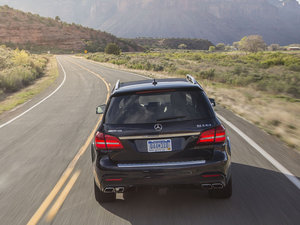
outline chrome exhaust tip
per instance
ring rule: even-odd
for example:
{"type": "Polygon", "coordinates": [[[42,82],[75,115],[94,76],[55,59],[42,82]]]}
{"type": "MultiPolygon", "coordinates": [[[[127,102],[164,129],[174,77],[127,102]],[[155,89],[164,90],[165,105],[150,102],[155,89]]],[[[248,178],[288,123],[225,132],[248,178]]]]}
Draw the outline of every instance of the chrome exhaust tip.
{"type": "Polygon", "coordinates": [[[115,192],[118,193],[123,193],[124,191],[124,187],[115,187],[115,192]]]}
{"type": "Polygon", "coordinates": [[[106,187],[104,190],[105,193],[112,193],[116,190],[112,187],[106,187]]]}
{"type": "Polygon", "coordinates": [[[203,184],[200,186],[204,189],[212,189],[212,185],[210,184],[203,184]]]}
{"type": "Polygon", "coordinates": [[[223,187],[224,187],[222,183],[216,183],[212,184],[212,187],[215,189],[223,189],[223,187]]]}

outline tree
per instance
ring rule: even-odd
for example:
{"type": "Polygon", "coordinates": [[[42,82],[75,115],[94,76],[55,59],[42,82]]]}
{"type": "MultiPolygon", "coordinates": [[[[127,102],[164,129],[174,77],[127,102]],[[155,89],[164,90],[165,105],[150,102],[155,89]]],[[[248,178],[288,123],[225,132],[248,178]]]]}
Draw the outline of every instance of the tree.
{"type": "Polygon", "coordinates": [[[178,49],[186,49],[187,47],[187,45],[183,43],[178,45],[178,49]]]}
{"type": "Polygon", "coordinates": [[[265,50],[267,45],[266,44],[263,39],[262,36],[258,35],[249,35],[251,36],[246,36],[241,39],[239,43],[239,50],[252,52],[256,52],[265,50]]]}
{"type": "Polygon", "coordinates": [[[223,51],[225,50],[225,44],[223,43],[218,43],[216,46],[216,50],[223,51]]]}
{"type": "Polygon", "coordinates": [[[272,45],[268,46],[268,50],[271,51],[278,51],[280,49],[280,45],[278,44],[270,44],[272,45]]]}
{"type": "Polygon", "coordinates": [[[234,50],[238,50],[239,48],[239,42],[233,42],[233,44],[234,50]]]}
{"type": "Polygon", "coordinates": [[[214,52],[216,49],[216,47],[214,46],[209,46],[209,50],[210,52],[214,52]]]}
{"type": "Polygon", "coordinates": [[[231,45],[226,45],[225,47],[225,51],[230,51],[234,50],[234,47],[230,46],[231,45]]]}
{"type": "Polygon", "coordinates": [[[116,44],[114,43],[111,43],[107,44],[107,45],[105,49],[105,53],[109,54],[120,55],[121,49],[120,51],[120,47],[116,44]]]}
{"type": "Polygon", "coordinates": [[[56,16],[55,19],[57,21],[61,21],[60,17],[58,16],[56,16]]]}

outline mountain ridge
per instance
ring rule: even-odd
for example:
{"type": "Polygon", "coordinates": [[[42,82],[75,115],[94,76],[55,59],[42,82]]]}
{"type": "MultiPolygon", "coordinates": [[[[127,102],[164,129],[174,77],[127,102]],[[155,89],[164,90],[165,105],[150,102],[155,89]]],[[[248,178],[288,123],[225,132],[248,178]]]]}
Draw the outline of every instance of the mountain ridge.
{"type": "Polygon", "coordinates": [[[0,0],[1,2],[26,8],[26,10],[38,12],[53,17],[57,15],[66,21],[79,23],[97,29],[104,30],[117,36],[128,38],[142,37],[165,38],[198,38],[210,40],[215,44],[221,42],[229,44],[240,39],[244,36],[254,34],[262,35],[267,44],[276,43],[283,45],[300,42],[300,29],[298,29],[300,22],[300,4],[295,0],[195,0],[166,0],[162,1],[158,0],[100,0],[96,1],[92,0],[54,0],[50,2],[43,0],[0,0]]]}
{"type": "Polygon", "coordinates": [[[8,46],[22,48],[34,51],[49,51],[49,50],[57,52],[75,51],[76,52],[85,50],[92,51],[103,51],[108,43],[112,42],[118,44],[123,51],[131,51],[144,50],[140,46],[125,40],[120,39],[113,35],[108,33],[85,27],[73,23],[69,24],[60,20],[58,16],[55,20],[51,18],[42,17],[36,14],[22,12],[22,11],[11,8],[7,6],[0,6],[0,44],[4,44],[8,46]]]}

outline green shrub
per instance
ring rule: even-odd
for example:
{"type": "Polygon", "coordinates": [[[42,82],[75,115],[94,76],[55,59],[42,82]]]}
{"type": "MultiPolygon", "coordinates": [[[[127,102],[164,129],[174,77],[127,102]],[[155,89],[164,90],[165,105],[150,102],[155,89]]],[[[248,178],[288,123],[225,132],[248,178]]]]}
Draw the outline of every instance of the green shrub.
{"type": "Polygon", "coordinates": [[[4,90],[4,92],[8,93],[10,92],[14,92],[22,88],[23,86],[22,80],[23,76],[18,73],[19,70],[18,69],[14,69],[14,70],[9,72],[7,71],[6,71],[0,75],[1,83],[4,90]]]}
{"type": "Polygon", "coordinates": [[[261,65],[265,67],[263,68],[268,68],[268,67],[276,65],[284,65],[285,63],[284,59],[282,54],[278,53],[275,53],[268,56],[268,57],[260,62],[261,65]]]}
{"type": "Polygon", "coordinates": [[[118,65],[123,65],[127,63],[127,61],[123,59],[113,59],[115,60],[111,60],[108,62],[118,65]]]}
{"type": "Polygon", "coordinates": [[[105,48],[105,53],[109,54],[120,55],[121,51],[119,46],[117,44],[113,43],[109,43],[105,48]]]}
{"type": "Polygon", "coordinates": [[[28,53],[26,51],[17,49],[13,52],[12,62],[13,60],[13,62],[16,66],[21,65],[26,65],[30,63],[30,57],[28,53]]]}
{"type": "Polygon", "coordinates": [[[232,70],[233,74],[240,75],[242,72],[243,71],[242,66],[238,65],[236,67],[235,65],[233,72],[232,70]]]}
{"type": "Polygon", "coordinates": [[[299,72],[300,72],[300,65],[291,65],[287,67],[289,68],[288,69],[292,71],[299,72]]]}
{"type": "Polygon", "coordinates": [[[35,80],[43,75],[44,70],[47,63],[47,59],[43,57],[31,55],[26,51],[17,49],[13,51],[5,46],[0,46],[0,52],[2,56],[0,62],[0,93],[8,93],[17,91],[26,86],[30,84],[35,80]]]}
{"type": "Polygon", "coordinates": [[[164,70],[164,66],[155,64],[153,66],[153,71],[163,71],[164,70]]]}
{"type": "Polygon", "coordinates": [[[205,78],[203,79],[213,80],[213,79],[215,76],[215,69],[210,69],[206,71],[201,71],[200,73],[200,77],[205,78]]]}
{"type": "Polygon", "coordinates": [[[215,46],[209,46],[209,52],[213,52],[217,49],[216,48],[215,46]]]}
{"type": "Polygon", "coordinates": [[[184,75],[192,73],[191,72],[187,70],[185,70],[179,69],[181,70],[177,70],[176,73],[176,74],[180,75],[184,75]]]}
{"type": "Polygon", "coordinates": [[[295,98],[300,98],[300,86],[293,85],[289,85],[286,89],[285,91],[292,96],[297,97],[295,98]]]}

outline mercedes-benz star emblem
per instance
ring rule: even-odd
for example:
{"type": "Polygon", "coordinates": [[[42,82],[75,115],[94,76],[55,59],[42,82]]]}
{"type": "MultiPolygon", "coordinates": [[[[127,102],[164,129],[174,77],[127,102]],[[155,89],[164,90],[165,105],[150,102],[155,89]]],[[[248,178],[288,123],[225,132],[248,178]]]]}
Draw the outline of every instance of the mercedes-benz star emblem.
{"type": "Polygon", "coordinates": [[[155,123],[154,128],[156,131],[161,131],[163,128],[161,124],[156,124],[155,123]]]}

